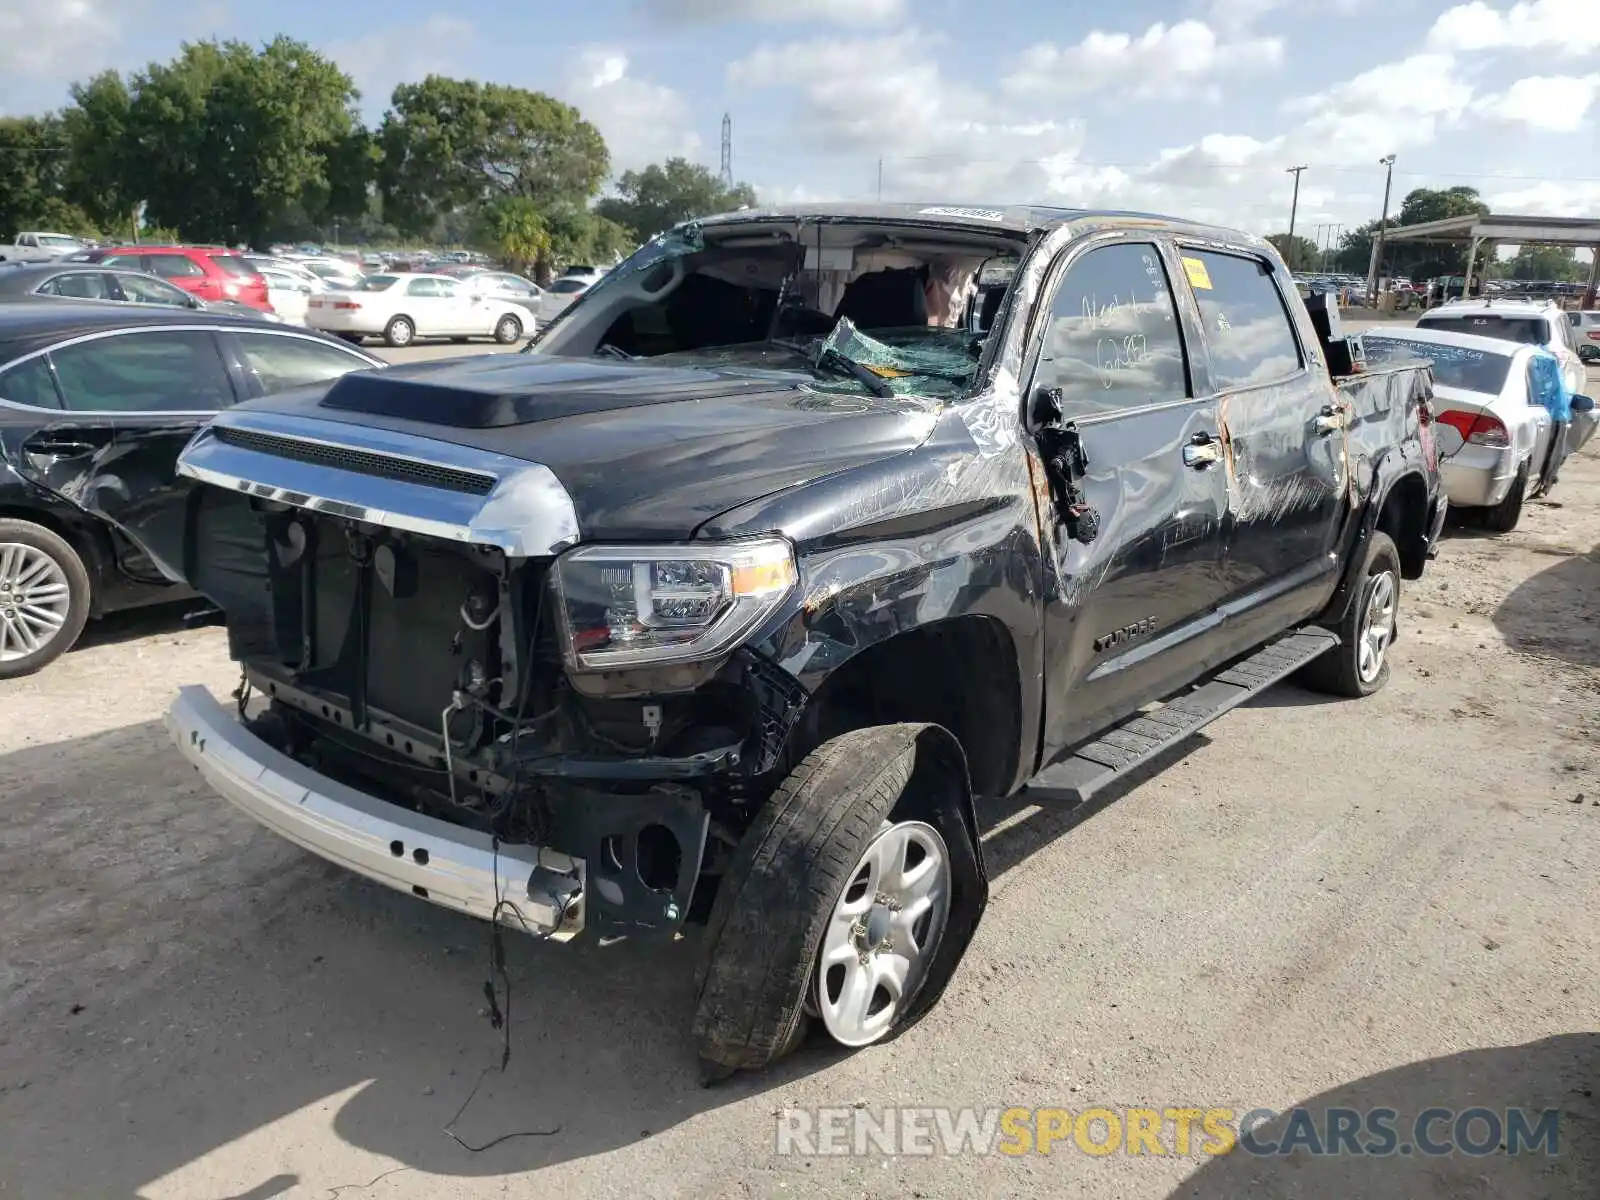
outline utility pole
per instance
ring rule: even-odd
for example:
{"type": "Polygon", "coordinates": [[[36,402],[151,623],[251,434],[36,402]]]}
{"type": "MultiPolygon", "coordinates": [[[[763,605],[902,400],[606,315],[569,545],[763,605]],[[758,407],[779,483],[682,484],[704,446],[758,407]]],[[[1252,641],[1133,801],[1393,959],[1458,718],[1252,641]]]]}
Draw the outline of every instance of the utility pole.
{"type": "Polygon", "coordinates": [[[721,182],[724,189],[730,191],[733,187],[733,175],[731,157],[731,114],[725,113],[722,120],[721,133],[721,153],[720,172],[721,182]]]}
{"type": "Polygon", "coordinates": [[[1388,207],[1390,202],[1392,179],[1392,169],[1397,157],[1392,153],[1379,160],[1379,164],[1386,167],[1385,191],[1378,235],[1374,242],[1369,268],[1367,288],[1367,297],[1370,303],[1376,304],[1379,271],[1382,259],[1386,232],[1388,207]]]}
{"type": "Polygon", "coordinates": [[[1286,173],[1294,175],[1294,185],[1288,233],[1292,245],[1292,240],[1295,234],[1299,191],[1301,174],[1309,167],[1302,165],[1286,169],[1286,173]]]}
{"type": "Polygon", "coordinates": [[[877,200],[881,203],[883,195],[883,160],[881,156],[877,161],[877,200]]]}

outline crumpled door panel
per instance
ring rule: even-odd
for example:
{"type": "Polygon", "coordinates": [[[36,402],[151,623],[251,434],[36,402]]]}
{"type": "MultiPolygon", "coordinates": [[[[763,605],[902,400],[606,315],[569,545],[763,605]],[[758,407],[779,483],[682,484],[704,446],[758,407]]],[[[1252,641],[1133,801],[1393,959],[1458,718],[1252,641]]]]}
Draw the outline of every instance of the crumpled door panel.
{"type": "Polygon", "coordinates": [[[0,429],[0,449],[19,476],[112,526],[118,568],[133,579],[151,583],[184,582],[181,572],[185,506],[192,482],[176,475],[177,456],[206,418],[190,416],[154,427],[146,416],[133,425],[112,415],[83,414],[43,426],[0,429]]]}

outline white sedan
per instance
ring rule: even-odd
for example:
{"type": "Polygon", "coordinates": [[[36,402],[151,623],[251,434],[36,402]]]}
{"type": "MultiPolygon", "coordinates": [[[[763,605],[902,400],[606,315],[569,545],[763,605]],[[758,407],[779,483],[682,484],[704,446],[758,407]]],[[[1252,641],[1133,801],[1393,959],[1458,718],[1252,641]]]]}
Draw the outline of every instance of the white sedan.
{"type": "Polygon", "coordinates": [[[1374,364],[1393,356],[1431,359],[1434,377],[1434,429],[1442,476],[1451,506],[1481,510],[1486,527],[1505,533],[1517,527],[1525,498],[1539,486],[1549,450],[1553,425],[1551,412],[1531,399],[1530,363],[1541,348],[1496,338],[1419,327],[1363,334],[1367,358],[1374,364]]]}
{"type": "Polygon", "coordinates": [[[330,332],[356,342],[367,336],[382,336],[391,347],[403,347],[420,337],[446,337],[465,342],[470,337],[491,337],[500,344],[511,344],[521,339],[534,322],[526,309],[498,297],[477,295],[449,276],[418,273],[387,273],[368,276],[354,287],[311,296],[305,319],[310,327],[330,332]]]}
{"type": "Polygon", "coordinates": [[[268,298],[273,310],[287,323],[305,325],[311,295],[327,289],[322,285],[309,283],[298,275],[269,265],[253,263],[266,282],[268,289],[268,298]]]}
{"type": "Polygon", "coordinates": [[[541,326],[551,321],[568,307],[580,296],[603,277],[604,272],[589,266],[571,267],[542,291],[537,318],[541,326]]]}

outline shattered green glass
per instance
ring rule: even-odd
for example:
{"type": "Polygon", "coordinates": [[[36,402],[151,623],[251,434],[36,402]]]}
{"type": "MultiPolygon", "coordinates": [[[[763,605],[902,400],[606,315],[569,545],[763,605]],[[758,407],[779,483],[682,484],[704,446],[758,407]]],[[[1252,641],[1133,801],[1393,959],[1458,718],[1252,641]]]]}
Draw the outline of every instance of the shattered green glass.
{"type": "MultiPolygon", "coordinates": [[[[884,380],[894,393],[952,399],[963,395],[971,385],[977,366],[973,335],[966,330],[918,326],[875,331],[877,336],[864,335],[848,318],[841,318],[831,333],[819,345],[812,360],[820,365],[830,352],[861,365],[884,380]]],[[[819,380],[814,386],[820,390],[859,391],[862,384],[848,378],[819,380]]]]}

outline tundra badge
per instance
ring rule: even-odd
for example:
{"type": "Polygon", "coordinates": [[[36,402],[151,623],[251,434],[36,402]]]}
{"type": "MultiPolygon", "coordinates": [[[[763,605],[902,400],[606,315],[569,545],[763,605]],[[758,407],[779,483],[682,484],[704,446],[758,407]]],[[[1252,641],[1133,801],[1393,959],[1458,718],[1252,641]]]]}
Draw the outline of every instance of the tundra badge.
{"type": "Polygon", "coordinates": [[[1094,642],[1094,649],[1097,653],[1133,640],[1150,632],[1156,627],[1157,620],[1154,615],[1137,622],[1111,631],[1096,638],[1094,642]]]}

